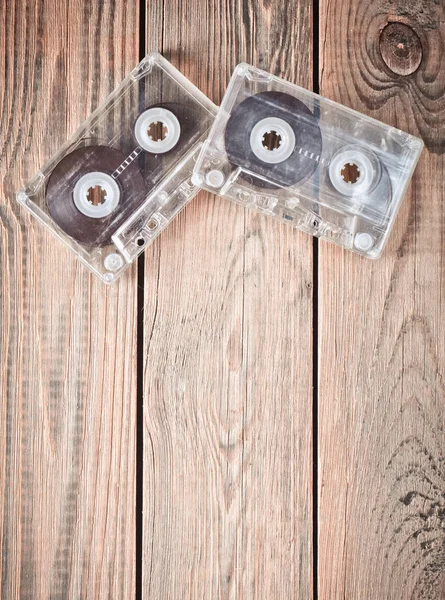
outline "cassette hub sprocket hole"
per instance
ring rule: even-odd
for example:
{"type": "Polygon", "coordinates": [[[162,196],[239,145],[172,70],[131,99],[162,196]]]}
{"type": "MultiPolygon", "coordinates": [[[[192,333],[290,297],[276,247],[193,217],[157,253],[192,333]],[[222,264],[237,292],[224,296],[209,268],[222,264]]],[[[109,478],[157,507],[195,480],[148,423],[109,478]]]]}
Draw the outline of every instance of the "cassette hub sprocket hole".
{"type": "Polygon", "coordinates": [[[91,186],[87,191],[87,198],[88,202],[94,206],[98,206],[102,205],[105,201],[107,197],[106,190],[99,185],[91,186]]]}
{"type": "Polygon", "coordinates": [[[153,141],[157,142],[165,140],[168,134],[168,129],[166,125],[161,121],[155,121],[157,122],[152,122],[149,126],[147,130],[148,135],[153,141]]]}
{"type": "Polygon", "coordinates": [[[345,182],[351,184],[355,184],[359,180],[360,176],[360,170],[357,164],[352,162],[348,162],[343,165],[343,169],[341,171],[341,176],[345,182]]]}
{"type": "MultiPolygon", "coordinates": [[[[166,106],[177,107],[176,103],[169,103],[162,106],[155,106],[147,109],[140,114],[135,123],[134,128],[135,137],[141,148],[147,152],[155,154],[162,154],[170,151],[177,145],[181,137],[181,130],[182,126],[175,113],[166,106]]],[[[185,119],[182,123],[190,127],[190,123],[185,119]]]]}
{"type": "Polygon", "coordinates": [[[262,142],[263,145],[267,150],[272,151],[277,149],[281,146],[282,138],[280,134],[273,130],[270,130],[264,134],[262,142]]]}
{"type": "MultiPolygon", "coordinates": [[[[229,131],[230,137],[229,143],[234,152],[244,156],[243,163],[246,159],[246,152],[248,157],[251,151],[254,156],[247,160],[249,167],[252,160],[257,163],[257,159],[269,165],[274,164],[285,163],[294,152],[295,148],[295,133],[291,124],[282,118],[269,115],[258,120],[262,115],[261,111],[250,109],[251,119],[246,130],[245,115],[245,109],[241,111],[234,121],[230,120],[226,129],[226,138],[229,131]]],[[[285,165],[281,170],[288,171],[285,165]]]]}

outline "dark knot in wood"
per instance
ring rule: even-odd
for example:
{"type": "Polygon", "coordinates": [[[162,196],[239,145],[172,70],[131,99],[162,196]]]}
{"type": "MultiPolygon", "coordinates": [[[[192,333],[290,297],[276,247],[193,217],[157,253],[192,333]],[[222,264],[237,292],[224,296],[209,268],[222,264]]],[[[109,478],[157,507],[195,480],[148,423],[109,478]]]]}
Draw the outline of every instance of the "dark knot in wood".
{"type": "Polygon", "coordinates": [[[406,76],[415,72],[418,68],[422,60],[423,53],[421,40],[415,31],[408,25],[401,23],[389,23],[381,32],[379,45],[381,54],[384,62],[391,71],[396,74],[406,76]]]}

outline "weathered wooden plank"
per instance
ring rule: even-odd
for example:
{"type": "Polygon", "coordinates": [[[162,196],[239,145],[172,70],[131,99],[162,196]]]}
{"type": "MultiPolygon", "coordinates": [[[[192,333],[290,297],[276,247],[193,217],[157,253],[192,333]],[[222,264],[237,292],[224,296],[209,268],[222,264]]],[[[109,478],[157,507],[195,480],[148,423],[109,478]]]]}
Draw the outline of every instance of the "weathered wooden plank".
{"type": "Polygon", "coordinates": [[[0,597],[5,600],[130,598],[134,595],[135,545],[135,361],[136,291],[135,270],[110,289],[91,276],[64,247],[19,209],[13,197],[15,191],[45,161],[138,60],[137,43],[127,43],[138,33],[138,3],[132,0],[117,0],[113,2],[19,0],[0,3],[0,178],[0,271],[1,275],[0,388],[2,396],[0,404],[0,597]]]}
{"type": "Polygon", "coordinates": [[[444,3],[419,0],[414,3],[348,0],[323,0],[320,4],[321,93],[422,137],[427,145],[383,259],[373,263],[326,244],[320,244],[319,372],[320,514],[319,557],[320,599],[437,599],[445,597],[445,573],[444,400],[445,339],[443,333],[445,303],[444,238],[445,208],[443,191],[445,114],[445,73],[442,67],[444,40],[444,3]]]}
{"type": "MultiPolygon", "coordinates": [[[[146,254],[145,342],[143,591],[149,598],[312,598],[312,238],[244,209],[202,192],[146,254]]],[[[303,0],[284,6],[281,2],[213,3],[196,0],[185,3],[170,0],[163,5],[147,3],[147,38],[150,46],[162,48],[167,57],[215,101],[219,102],[235,63],[244,59],[310,87],[311,83],[311,3],[303,0]],[[163,20],[163,34],[157,25],[163,20]]]]}

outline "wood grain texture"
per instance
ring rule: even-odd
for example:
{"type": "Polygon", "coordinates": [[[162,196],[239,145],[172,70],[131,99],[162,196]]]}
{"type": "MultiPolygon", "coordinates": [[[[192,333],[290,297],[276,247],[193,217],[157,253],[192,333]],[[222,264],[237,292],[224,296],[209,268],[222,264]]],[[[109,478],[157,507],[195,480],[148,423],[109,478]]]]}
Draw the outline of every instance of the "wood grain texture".
{"type": "Polygon", "coordinates": [[[445,467],[444,410],[445,340],[443,330],[445,306],[445,208],[443,188],[444,158],[445,73],[443,69],[444,21],[443,3],[418,0],[410,3],[394,1],[322,0],[320,10],[321,93],[424,138],[426,146],[387,249],[379,261],[371,262],[321,242],[320,246],[319,297],[319,469],[320,475],[319,586],[321,599],[437,600],[445,597],[445,467]],[[393,28],[393,34],[381,44],[381,32],[393,21],[411,28],[422,44],[422,59],[416,71],[412,60],[418,53],[416,39],[403,27],[393,28]]]}
{"type": "Polygon", "coordinates": [[[135,271],[114,288],[107,288],[97,280],[53,237],[23,212],[15,202],[14,193],[56,150],[138,60],[138,4],[132,0],[120,0],[92,3],[87,0],[19,0],[0,3],[0,271],[1,275],[0,388],[0,596],[2,600],[85,599],[126,599],[134,596],[135,546],[135,325],[135,271]]]}
{"type": "MultiPolygon", "coordinates": [[[[312,238],[223,200],[202,192],[146,254],[146,271],[144,395],[144,495],[143,592],[147,598],[311,599],[312,593],[312,238]]],[[[243,59],[310,87],[311,83],[312,4],[303,0],[285,5],[280,2],[216,3],[194,0],[184,3],[169,0],[162,5],[147,3],[147,41],[159,49],[213,100],[219,102],[234,66],[243,59]],[[163,21],[162,32],[156,25],[163,21]]]]}

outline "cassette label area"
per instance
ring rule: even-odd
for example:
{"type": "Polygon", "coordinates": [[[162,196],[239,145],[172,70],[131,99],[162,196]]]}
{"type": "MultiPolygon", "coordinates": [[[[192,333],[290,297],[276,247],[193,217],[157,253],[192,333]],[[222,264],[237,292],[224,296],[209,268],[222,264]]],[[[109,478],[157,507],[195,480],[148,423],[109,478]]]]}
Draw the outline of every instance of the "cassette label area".
{"type": "Polygon", "coordinates": [[[390,230],[423,146],[420,139],[356,112],[247,64],[239,64],[235,70],[208,139],[202,149],[194,171],[193,182],[209,190],[286,222],[313,235],[322,237],[370,258],[379,257],[387,240],[390,230]]]}
{"type": "Polygon", "coordinates": [[[89,268],[105,282],[112,283],[168,224],[198,191],[191,179],[196,156],[212,125],[217,107],[165,59],[159,53],[150,53],[80,128],[61,150],[54,156],[18,194],[19,202],[64,241],[89,268]]]}

